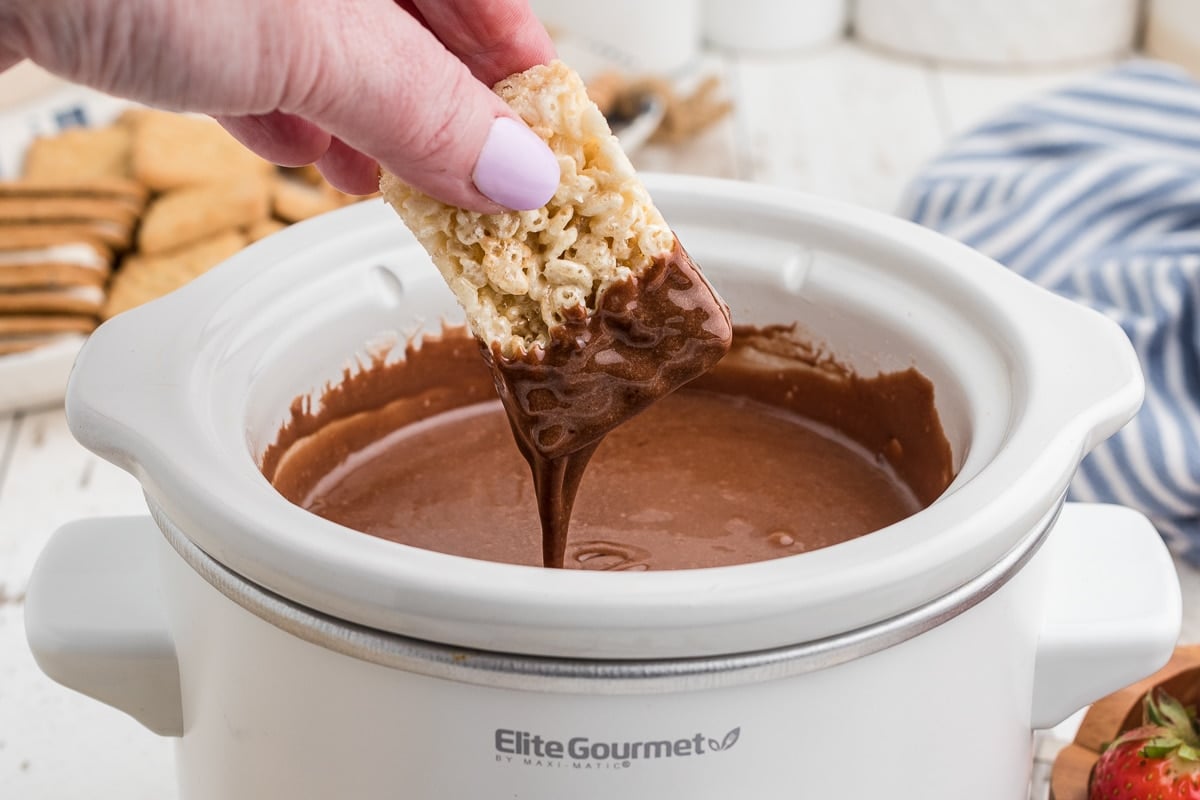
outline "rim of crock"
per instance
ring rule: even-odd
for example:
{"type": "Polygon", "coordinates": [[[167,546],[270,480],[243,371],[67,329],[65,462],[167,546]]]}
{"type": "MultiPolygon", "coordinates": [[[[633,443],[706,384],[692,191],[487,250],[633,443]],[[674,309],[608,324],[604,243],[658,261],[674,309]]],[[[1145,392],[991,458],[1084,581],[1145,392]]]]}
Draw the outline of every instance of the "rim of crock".
{"type": "Polygon", "coordinates": [[[247,580],[299,605],[348,622],[421,640],[497,652],[576,658],[667,658],[747,652],[815,641],[895,617],[951,593],[1002,560],[1055,505],[1085,452],[1127,422],[1141,402],[1142,380],[1132,348],[1115,323],[1039,289],[980,254],[924,229],[882,214],[793,192],[712,179],[647,175],[646,183],[672,226],[711,229],[718,239],[737,230],[802,230],[834,250],[895,262],[878,268],[982,329],[1012,373],[1011,396],[997,405],[1003,441],[930,507],[886,529],[834,547],[773,561],[701,570],[623,574],[566,573],[465,559],[384,542],[343,528],[289,504],[262,478],[246,449],[245,431],[213,411],[219,400],[235,410],[271,348],[253,322],[297,275],[329,261],[356,240],[417,247],[383,204],[362,204],[301,224],[253,246],[178,292],[101,325],[82,350],[68,387],[67,412],[72,431],[84,445],[133,473],[155,505],[204,552],[247,580]],[[226,357],[245,361],[245,384],[214,382],[226,357]]]}
{"type": "Polygon", "coordinates": [[[1065,498],[1058,499],[1050,513],[994,565],[958,588],[924,605],[867,626],[814,641],[765,650],[709,656],[644,660],[584,659],[526,655],[470,649],[383,632],[330,617],[287,600],[233,573],[198,547],[150,501],[151,515],[169,544],[190,568],[228,599],[276,627],[307,642],[353,658],[425,676],[490,687],[545,692],[627,695],[727,688],[796,676],[840,665],[906,642],[963,614],[1005,586],[1041,549],[1062,512],[1065,498]]]}

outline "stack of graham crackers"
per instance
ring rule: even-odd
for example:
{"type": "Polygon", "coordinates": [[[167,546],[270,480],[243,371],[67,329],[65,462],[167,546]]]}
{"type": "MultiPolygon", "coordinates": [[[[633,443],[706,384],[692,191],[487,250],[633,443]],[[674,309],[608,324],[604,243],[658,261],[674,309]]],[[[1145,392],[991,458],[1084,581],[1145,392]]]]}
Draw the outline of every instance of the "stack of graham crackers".
{"type": "Polygon", "coordinates": [[[35,178],[0,185],[0,355],[29,350],[68,337],[91,331],[106,302],[105,287],[114,263],[114,254],[129,247],[138,217],[146,203],[147,191],[136,182],[118,178],[94,177],[68,181],[52,178],[35,178]]]}
{"type": "Polygon", "coordinates": [[[70,130],[34,141],[27,152],[23,178],[0,183],[0,355],[29,350],[64,337],[87,333],[103,320],[176,289],[251,243],[292,223],[357,200],[330,187],[314,169],[280,170],[246,149],[210,119],[147,109],[131,109],[108,127],[70,130]]]}

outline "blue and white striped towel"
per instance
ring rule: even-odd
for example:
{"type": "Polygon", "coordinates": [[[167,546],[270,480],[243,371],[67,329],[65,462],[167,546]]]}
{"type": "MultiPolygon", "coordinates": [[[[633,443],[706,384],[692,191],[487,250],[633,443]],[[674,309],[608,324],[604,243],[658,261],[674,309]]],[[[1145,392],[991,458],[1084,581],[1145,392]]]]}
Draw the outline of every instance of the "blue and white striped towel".
{"type": "Polygon", "coordinates": [[[1134,422],[1095,451],[1083,464],[1070,491],[1074,499],[1116,502],[1137,508],[1150,516],[1174,550],[1200,565],[1200,85],[1174,67],[1140,60],[1020,106],[954,141],[912,184],[902,214],[972,246],[1040,285],[1097,309],[1120,323],[1138,351],[1147,381],[1147,400],[1134,422]]]}

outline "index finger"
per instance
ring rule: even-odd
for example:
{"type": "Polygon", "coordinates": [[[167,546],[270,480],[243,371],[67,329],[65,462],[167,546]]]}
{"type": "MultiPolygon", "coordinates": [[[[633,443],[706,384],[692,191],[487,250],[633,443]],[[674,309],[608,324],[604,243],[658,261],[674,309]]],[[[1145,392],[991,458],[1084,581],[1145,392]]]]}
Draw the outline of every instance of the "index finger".
{"type": "Polygon", "coordinates": [[[400,5],[414,6],[431,32],[456,56],[465,63],[475,77],[489,87],[504,78],[538,64],[547,63],[555,57],[555,48],[543,25],[532,12],[527,0],[408,0],[400,5]]]}

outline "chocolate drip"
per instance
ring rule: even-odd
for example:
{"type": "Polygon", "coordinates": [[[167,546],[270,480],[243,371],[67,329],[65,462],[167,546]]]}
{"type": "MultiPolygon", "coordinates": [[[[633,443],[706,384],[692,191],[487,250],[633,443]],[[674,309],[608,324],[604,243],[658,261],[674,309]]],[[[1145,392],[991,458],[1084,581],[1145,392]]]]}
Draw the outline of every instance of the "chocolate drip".
{"type": "Polygon", "coordinates": [[[604,540],[577,541],[570,549],[571,558],[583,568],[602,571],[646,571],[649,566],[648,562],[652,555],[647,549],[623,543],[604,540]]]}
{"type": "Polygon", "coordinates": [[[729,313],[678,241],[669,256],[655,262],[643,277],[616,284],[599,296],[597,309],[590,317],[570,320],[555,331],[549,346],[518,358],[505,357],[496,350],[482,347],[519,448],[532,470],[543,537],[543,565],[563,568],[572,509],[587,463],[607,433],[684,384],[710,370],[728,350],[733,335],[729,313]]]}

